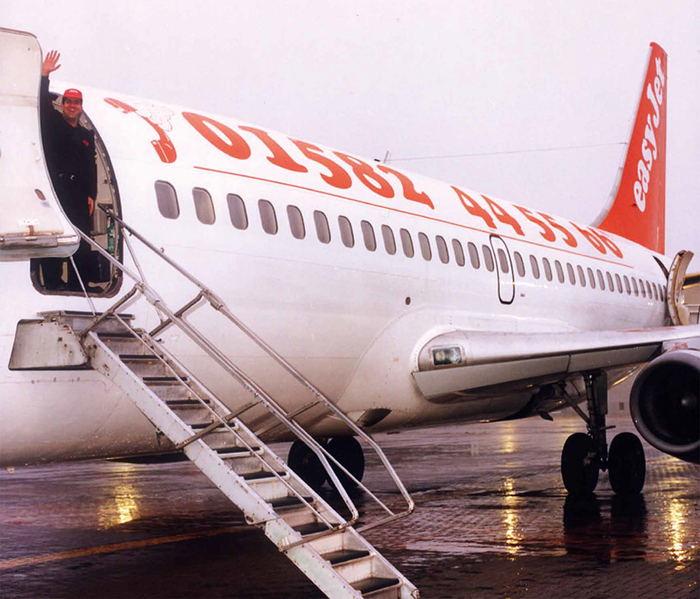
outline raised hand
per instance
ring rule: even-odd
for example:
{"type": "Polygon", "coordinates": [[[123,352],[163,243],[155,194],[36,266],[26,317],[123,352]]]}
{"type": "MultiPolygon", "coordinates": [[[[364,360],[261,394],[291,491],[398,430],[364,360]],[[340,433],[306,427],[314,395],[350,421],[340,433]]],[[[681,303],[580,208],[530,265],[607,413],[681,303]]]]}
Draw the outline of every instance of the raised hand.
{"type": "Polygon", "coordinates": [[[42,76],[48,76],[52,72],[58,69],[61,65],[59,64],[60,58],[60,53],[52,49],[46,56],[43,63],[42,70],[42,76]]]}

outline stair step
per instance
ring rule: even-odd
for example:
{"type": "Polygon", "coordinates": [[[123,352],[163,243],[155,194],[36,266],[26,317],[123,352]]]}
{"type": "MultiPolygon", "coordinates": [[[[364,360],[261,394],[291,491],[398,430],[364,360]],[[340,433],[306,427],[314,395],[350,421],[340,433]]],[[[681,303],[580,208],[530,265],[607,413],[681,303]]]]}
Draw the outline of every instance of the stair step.
{"type": "MultiPolygon", "coordinates": [[[[200,401],[196,399],[169,399],[171,400],[166,400],[166,404],[172,409],[190,409],[195,408],[204,409],[204,407],[200,401]]],[[[204,403],[211,404],[211,401],[207,399],[203,399],[204,403]]]]}
{"type": "Polygon", "coordinates": [[[342,549],[323,554],[321,557],[333,565],[338,565],[346,563],[369,556],[370,552],[367,550],[342,549]]]}
{"type": "Polygon", "coordinates": [[[143,344],[139,338],[135,337],[129,333],[99,333],[98,336],[112,352],[118,355],[127,354],[133,355],[146,354],[151,354],[150,348],[143,344]]]}
{"type": "Polygon", "coordinates": [[[120,355],[120,359],[136,374],[144,378],[158,376],[174,378],[170,367],[169,367],[156,356],[152,354],[136,355],[120,355]]]}
{"type": "MultiPolygon", "coordinates": [[[[299,506],[304,505],[300,498],[292,495],[293,496],[289,496],[275,499],[269,502],[272,508],[276,510],[295,507],[299,506]]],[[[313,497],[304,497],[305,501],[310,504],[313,504],[313,497]]]]}
{"type": "MultiPolygon", "coordinates": [[[[251,454],[251,450],[245,447],[239,446],[232,446],[228,447],[222,447],[215,450],[222,458],[224,453],[229,457],[245,457],[251,454]]],[[[260,446],[252,446],[252,451],[256,453],[260,452],[260,446]]]]}
{"type": "Polygon", "coordinates": [[[365,579],[351,583],[351,586],[360,592],[365,597],[370,597],[375,594],[385,591],[393,587],[398,589],[401,585],[400,580],[395,578],[370,577],[365,579]]]}
{"type": "Polygon", "coordinates": [[[329,530],[329,527],[325,524],[319,521],[315,521],[310,523],[304,524],[298,526],[294,526],[293,529],[294,530],[303,536],[311,535],[316,533],[323,532],[329,530]]]}
{"type": "Polygon", "coordinates": [[[245,480],[252,481],[262,481],[267,479],[282,478],[286,478],[287,476],[285,471],[275,473],[268,471],[264,470],[261,471],[243,474],[242,476],[245,480]]]}
{"type": "MultiPolygon", "coordinates": [[[[157,386],[164,385],[162,386],[175,385],[173,384],[179,385],[180,384],[179,380],[175,377],[167,376],[145,376],[141,378],[147,385],[152,386],[157,386]]],[[[184,376],[180,378],[187,383],[188,377],[184,376]]]]}

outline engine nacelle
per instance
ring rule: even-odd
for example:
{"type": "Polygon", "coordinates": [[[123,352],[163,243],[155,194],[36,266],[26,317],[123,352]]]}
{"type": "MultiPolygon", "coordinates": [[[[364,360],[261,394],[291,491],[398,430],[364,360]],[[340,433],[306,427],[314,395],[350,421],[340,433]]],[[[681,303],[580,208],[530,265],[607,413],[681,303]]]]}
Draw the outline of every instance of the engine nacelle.
{"type": "Polygon", "coordinates": [[[639,374],[632,388],[630,398],[630,409],[632,418],[639,433],[652,445],[664,452],[689,462],[700,463],[700,351],[691,349],[681,349],[668,352],[651,361],[639,374]]]}

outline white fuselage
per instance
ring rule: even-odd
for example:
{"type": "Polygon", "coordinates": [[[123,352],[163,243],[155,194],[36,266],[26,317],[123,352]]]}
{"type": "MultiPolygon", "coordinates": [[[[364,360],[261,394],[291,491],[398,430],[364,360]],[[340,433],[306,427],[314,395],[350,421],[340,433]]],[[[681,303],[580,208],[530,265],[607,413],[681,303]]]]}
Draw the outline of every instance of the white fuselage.
{"type": "MultiPolygon", "coordinates": [[[[458,420],[489,420],[517,413],[529,397],[517,395],[441,405],[426,401],[412,380],[418,350],[433,336],[456,329],[507,332],[553,332],[645,328],[665,323],[665,278],[652,252],[624,239],[471,192],[315,146],[301,144],[275,132],[255,133],[229,118],[184,116],[181,109],[119,96],[119,100],[137,111],[127,112],[107,102],[101,92],[84,90],[86,109],[109,154],[118,185],[123,219],[214,290],[246,323],[349,414],[382,407],[392,412],[378,427],[384,429],[458,420]],[[154,190],[155,181],[166,181],[178,192],[179,216],[174,219],[161,215],[154,190]],[[212,198],[215,220],[205,225],[194,211],[193,188],[205,189],[212,198]],[[239,196],[246,206],[247,229],[235,228],[229,214],[228,194],[239,196]],[[486,268],[484,248],[507,250],[508,271],[486,268]],[[259,200],[268,200],[275,210],[277,233],[267,233],[262,225],[259,200]],[[159,128],[178,155],[167,163],[151,144],[159,128]],[[353,248],[342,238],[339,217],[351,223],[353,248]],[[289,229],[297,214],[295,206],[303,217],[303,240],[289,229]],[[415,255],[406,256],[400,230],[409,232],[415,255]],[[431,259],[426,261],[421,252],[421,233],[429,240],[431,259]],[[368,225],[373,229],[377,249],[366,248],[368,225]],[[479,267],[471,265],[469,243],[478,251],[479,267]],[[460,242],[466,264],[459,265],[454,239],[460,242]],[[329,223],[330,241],[324,238],[323,218],[329,223]],[[449,255],[440,252],[438,236],[444,240],[449,255]],[[397,249],[392,254],[389,228],[397,249]],[[570,283],[569,264],[576,280],[570,283]]],[[[144,453],[160,448],[154,428],[120,390],[94,370],[8,371],[17,322],[48,310],[90,310],[86,298],[42,295],[30,281],[28,261],[0,264],[2,297],[0,325],[0,463],[6,465],[144,453]]],[[[291,408],[305,400],[280,369],[213,310],[201,308],[189,318],[227,352],[229,356],[284,405],[291,408]]],[[[203,352],[173,328],[163,334],[168,345],[232,409],[249,401],[247,393],[213,366],[203,352]]],[[[195,295],[194,288],[145,248],[136,244],[137,257],[148,281],[174,310],[195,295]]],[[[155,313],[144,300],[129,308],[138,327],[149,328],[159,324],[155,313]]],[[[117,298],[94,300],[97,311],[106,310],[117,298]]],[[[126,277],[117,297],[132,288],[126,277]]],[[[124,265],[136,269],[127,252],[124,265]]]]}

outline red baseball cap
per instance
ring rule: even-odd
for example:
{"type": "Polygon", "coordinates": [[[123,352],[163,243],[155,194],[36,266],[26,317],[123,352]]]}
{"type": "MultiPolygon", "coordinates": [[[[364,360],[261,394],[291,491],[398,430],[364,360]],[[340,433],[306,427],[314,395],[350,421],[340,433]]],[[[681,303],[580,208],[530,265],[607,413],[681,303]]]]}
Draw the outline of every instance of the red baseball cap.
{"type": "Polygon", "coordinates": [[[82,93],[77,89],[73,88],[69,88],[68,90],[67,88],[63,94],[64,99],[65,98],[71,98],[78,99],[82,101],[83,99],[82,93]]]}

